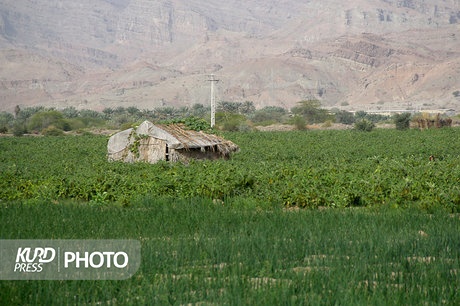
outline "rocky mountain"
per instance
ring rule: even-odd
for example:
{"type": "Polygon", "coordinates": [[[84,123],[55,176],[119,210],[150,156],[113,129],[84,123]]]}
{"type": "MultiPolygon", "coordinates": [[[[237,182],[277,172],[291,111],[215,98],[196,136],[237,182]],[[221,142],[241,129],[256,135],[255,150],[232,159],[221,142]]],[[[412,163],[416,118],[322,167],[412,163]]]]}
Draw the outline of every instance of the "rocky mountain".
{"type": "Polygon", "coordinates": [[[349,2],[337,0],[160,0],[156,1],[142,0],[3,0],[0,6],[0,110],[12,111],[15,105],[25,106],[42,105],[60,108],[70,106],[100,110],[106,107],[133,106],[150,109],[161,106],[184,106],[198,103],[209,104],[210,73],[219,80],[216,99],[230,101],[253,101],[257,107],[272,105],[291,107],[302,99],[317,98],[326,106],[350,109],[452,108],[460,111],[460,22],[460,0],[357,0],[349,2]]]}

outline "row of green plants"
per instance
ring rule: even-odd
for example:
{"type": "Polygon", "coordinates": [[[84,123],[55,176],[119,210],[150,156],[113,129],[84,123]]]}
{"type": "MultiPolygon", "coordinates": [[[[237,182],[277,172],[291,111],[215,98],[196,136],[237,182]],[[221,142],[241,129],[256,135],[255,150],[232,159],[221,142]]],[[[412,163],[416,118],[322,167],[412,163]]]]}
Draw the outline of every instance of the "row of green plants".
{"type": "Polygon", "coordinates": [[[177,200],[159,198],[153,195],[136,200],[132,207],[98,206],[65,203],[55,204],[45,200],[35,205],[0,203],[0,230],[3,239],[134,239],[141,242],[141,267],[132,278],[121,281],[0,281],[0,305],[65,305],[69,304],[98,305],[197,305],[201,304],[226,305],[458,305],[460,301],[458,275],[460,271],[459,216],[440,212],[428,214],[415,210],[292,210],[284,210],[279,207],[254,207],[233,198],[223,203],[201,198],[177,200]]]}
{"type": "Polygon", "coordinates": [[[152,165],[144,163],[126,164],[119,162],[106,162],[107,137],[94,135],[54,137],[0,137],[0,200],[5,201],[27,201],[31,202],[43,200],[59,201],[69,199],[97,204],[117,203],[121,205],[131,205],[136,198],[150,195],[183,199],[201,197],[222,201],[236,197],[265,205],[271,204],[300,207],[363,207],[387,205],[394,207],[418,207],[428,210],[439,207],[455,212],[460,209],[460,145],[456,140],[460,131],[456,128],[419,131],[415,130],[404,131],[381,129],[368,133],[361,133],[355,130],[227,133],[222,134],[240,146],[241,150],[228,161],[193,161],[188,164],[163,162],[152,165]]]}

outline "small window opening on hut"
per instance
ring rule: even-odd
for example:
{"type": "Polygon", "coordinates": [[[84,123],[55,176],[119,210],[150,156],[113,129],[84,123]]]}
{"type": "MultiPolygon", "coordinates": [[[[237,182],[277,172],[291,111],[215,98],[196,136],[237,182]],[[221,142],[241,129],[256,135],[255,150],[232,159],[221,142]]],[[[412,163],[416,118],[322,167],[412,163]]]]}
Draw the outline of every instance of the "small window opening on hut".
{"type": "Polygon", "coordinates": [[[168,144],[166,144],[165,149],[165,160],[168,161],[169,161],[169,148],[168,144]]]}

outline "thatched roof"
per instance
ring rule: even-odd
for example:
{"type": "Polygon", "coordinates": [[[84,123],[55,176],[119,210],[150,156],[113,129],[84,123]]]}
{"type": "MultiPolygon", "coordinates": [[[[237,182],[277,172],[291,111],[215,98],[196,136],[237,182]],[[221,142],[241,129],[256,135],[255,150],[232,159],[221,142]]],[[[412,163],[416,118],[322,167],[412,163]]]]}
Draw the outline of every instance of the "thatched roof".
{"type": "Polygon", "coordinates": [[[219,152],[225,155],[239,150],[239,147],[234,143],[216,135],[208,134],[201,131],[188,130],[183,124],[160,125],[156,125],[148,121],[144,121],[136,130],[136,133],[140,135],[146,135],[166,141],[169,147],[175,149],[189,149],[210,147],[212,148],[216,147],[219,152]]]}
{"type": "Polygon", "coordinates": [[[189,158],[210,158],[219,157],[228,158],[232,152],[238,151],[239,147],[232,142],[211,134],[186,129],[184,125],[177,124],[169,125],[155,125],[149,121],[145,121],[135,129],[131,128],[117,133],[111,136],[107,144],[108,154],[108,159],[112,161],[117,160],[121,160],[126,162],[145,161],[154,163],[160,160],[166,160],[177,161],[182,158],[185,160],[189,158]],[[172,150],[165,150],[164,145],[172,150]],[[159,142],[163,144],[158,146],[159,142]],[[198,148],[199,152],[195,152],[198,148]]]}

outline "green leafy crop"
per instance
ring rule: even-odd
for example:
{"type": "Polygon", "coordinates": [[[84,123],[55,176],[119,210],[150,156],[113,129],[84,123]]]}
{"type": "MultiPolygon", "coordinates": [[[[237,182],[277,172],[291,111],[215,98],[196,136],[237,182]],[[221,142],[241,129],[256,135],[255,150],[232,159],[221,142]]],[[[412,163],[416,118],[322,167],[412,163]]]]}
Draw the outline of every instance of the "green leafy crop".
{"type": "MultiPolygon", "coordinates": [[[[428,211],[439,206],[456,213],[460,207],[460,143],[451,140],[458,137],[459,130],[454,128],[422,131],[376,130],[371,133],[360,133],[354,130],[338,131],[311,131],[228,133],[223,136],[240,145],[241,151],[227,161],[195,161],[188,164],[160,162],[156,164],[107,162],[106,157],[107,138],[100,136],[34,137],[0,137],[0,197],[1,201],[20,200],[33,201],[37,199],[90,201],[103,194],[105,202],[128,203],[134,199],[148,195],[181,199],[200,197],[223,200],[230,197],[238,197],[264,206],[273,204],[278,205],[304,207],[366,207],[386,205],[396,207],[420,207],[428,211]]],[[[129,150],[138,155],[138,145],[143,136],[139,135],[129,150]]]]}

